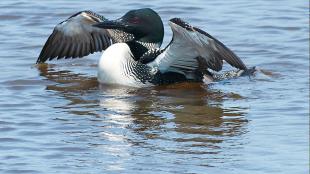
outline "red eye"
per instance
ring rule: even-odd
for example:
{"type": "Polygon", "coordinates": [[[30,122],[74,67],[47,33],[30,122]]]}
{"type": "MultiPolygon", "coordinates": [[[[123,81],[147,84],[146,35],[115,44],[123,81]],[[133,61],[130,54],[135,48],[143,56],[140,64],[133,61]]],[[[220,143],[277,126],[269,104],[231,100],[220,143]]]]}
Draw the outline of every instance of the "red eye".
{"type": "Polygon", "coordinates": [[[130,20],[129,22],[134,24],[138,24],[142,21],[137,17],[135,17],[131,19],[130,20]]]}

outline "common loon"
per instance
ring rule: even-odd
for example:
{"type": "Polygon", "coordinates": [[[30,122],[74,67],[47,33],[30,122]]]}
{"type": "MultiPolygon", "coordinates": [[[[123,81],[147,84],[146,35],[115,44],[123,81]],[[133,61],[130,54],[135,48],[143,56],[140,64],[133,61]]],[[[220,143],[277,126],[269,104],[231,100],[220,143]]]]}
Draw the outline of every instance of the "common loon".
{"type": "Polygon", "coordinates": [[[145,8],[130,11],[120,18],[116,20],[108,20],[102,16],[90,11],[82,11],[70,17],[56,26],[46,42],[38,58],[37,63],[43,63],[48,60],[66,58],[71,58],[82,57],[94,52],[105,50],[100,58],[98,66],[98,80],[100,83],[113,84],[118,84],[130,86],[143,86],[165,84],[187,81],[201,82],[206,75],[212,79],[214,74],[209,70],[220,71],[222,68],[224,60],[232,66],[242,71],[247,71],[247,68],[240,58],[222,43],[206,32],[185,22],[179,18],[174,18],[169,20],[169,24],[172,30],[173,34],[172,40],[164,49],[160,49],[164,35],[164,28],[163,23],[160,17],[156,12],[149,8],[145,8]]]}

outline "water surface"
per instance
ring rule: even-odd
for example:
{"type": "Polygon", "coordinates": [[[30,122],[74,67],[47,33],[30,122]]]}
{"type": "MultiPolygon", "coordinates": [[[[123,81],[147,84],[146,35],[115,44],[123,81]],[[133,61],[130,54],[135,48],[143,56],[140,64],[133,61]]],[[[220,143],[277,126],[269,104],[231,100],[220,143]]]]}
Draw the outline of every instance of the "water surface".
{"type": "Polygon", "coordinates": [[[0,5],[0,70],[0,173],[165,173],[205,173],[240,174],[271,173],[304,174],[309,172],[309,12],[308,1],[280,1],[254,1],[236,0],[232,2],[222,1],[139,1],[121,2],[113,0],[107,1],[69,1],[1,0],[0,5]],[[199,83],[189,84],[181,84],[140,89],[115,86],[99,85],[96,80],[96,66],[100,52],[82,59],[49,62],[46,66],[35,66],[34,64],[44,43],[55,25],[78,11],[90,9],[112,19],[120,17],[129,9],[149,7],[157,11],[164,20],[166,32],[164,46],[171,40],[171,32],[167,22],[170,18],[180,17],[205,30],[222,41],[239,55],[248,66],[256,66],[263,70],[251,78],[245,77],[223,81],[209,85],[199,83]]]}

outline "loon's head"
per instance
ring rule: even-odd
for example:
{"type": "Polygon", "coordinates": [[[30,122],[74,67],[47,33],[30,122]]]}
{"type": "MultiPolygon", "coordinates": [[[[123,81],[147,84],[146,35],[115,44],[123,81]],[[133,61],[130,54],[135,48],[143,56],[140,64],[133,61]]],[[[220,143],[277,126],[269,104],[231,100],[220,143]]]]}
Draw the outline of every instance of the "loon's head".
{"type": "Polygon", "coordinates": [[[116,20],[107,20],[103,22],[96,24],[95,26],[100,28],[109,29],[117,29],[134,35],[134,40],[143,42],[152,43],[158,43],[160,46],[163,40],[164,32],[164,30],[163,23],[159,15],[153,10],[149,8],[144,8],[142,9],[132,10],[128,12],[123,16],[120,18],[116,20]]]}

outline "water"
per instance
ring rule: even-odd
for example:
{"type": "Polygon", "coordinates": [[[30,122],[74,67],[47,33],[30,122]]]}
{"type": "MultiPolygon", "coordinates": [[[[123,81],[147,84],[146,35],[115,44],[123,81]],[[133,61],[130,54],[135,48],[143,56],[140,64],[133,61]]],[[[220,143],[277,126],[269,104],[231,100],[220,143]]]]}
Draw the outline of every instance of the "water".
{"type": "Polygon", "coordinates": [[[1,0],[0,5],[0,62],[0,173],[164,173],[233,173],[240,174],[271,173],[304,174],[309,172],[309,12],[308,2],[300,0],[268,1],[254,1],[236,0],[231,2],[223,1],[137,1],[125,2],[113,1],[48,1],[18,1],[1,0]],[[172,35],[166,20],[175,17],[182,17],[195,26],[199,26],[221,40],[238,54],[248,66],[256,66],[263,70],[250,79],[246,77],[224,81],[210,85],[199,84],[182,84],[141,89],[111,86],[99,86],[96,80],[96,66],[100,52],[86,58],[69,61],[50,62],[48,66],[34,66],[36,59],[45,41],[55,25],[80,10],[91,9],[111,19],[119,17],[129,10],[144,7],[150,7],[159,12],[165,23],[166,36],[164,45],[168,43],[172,35]]]}

